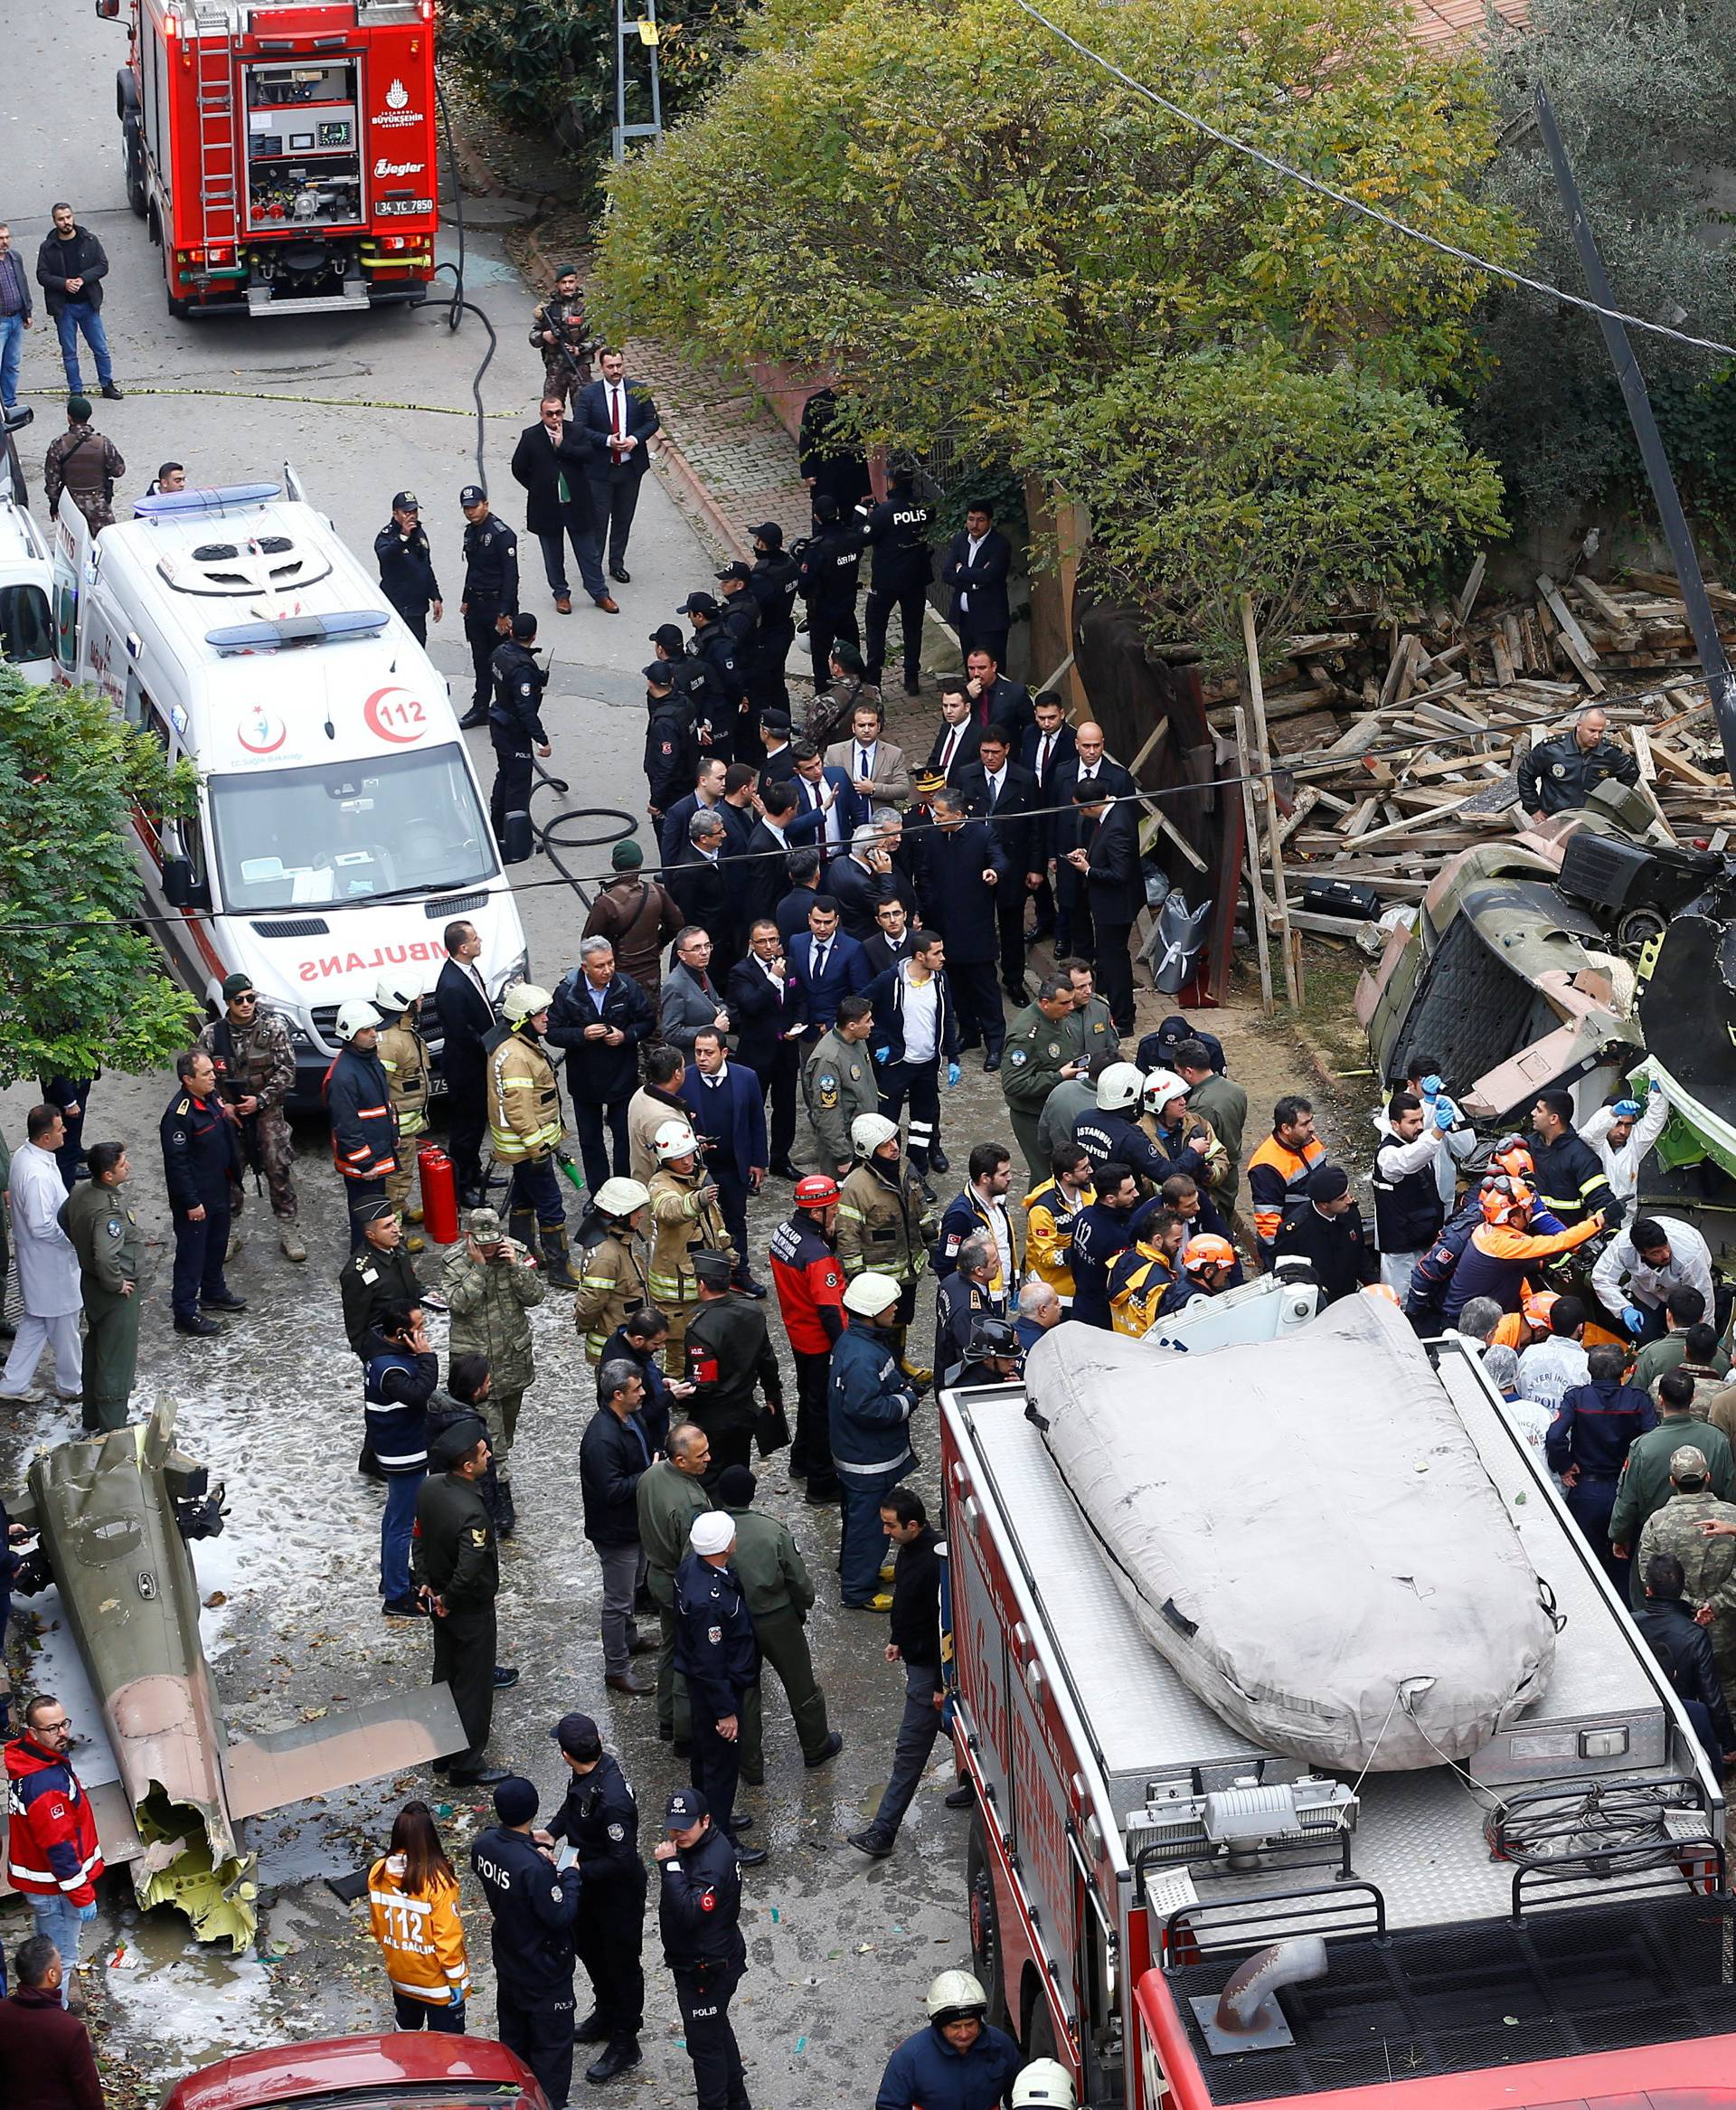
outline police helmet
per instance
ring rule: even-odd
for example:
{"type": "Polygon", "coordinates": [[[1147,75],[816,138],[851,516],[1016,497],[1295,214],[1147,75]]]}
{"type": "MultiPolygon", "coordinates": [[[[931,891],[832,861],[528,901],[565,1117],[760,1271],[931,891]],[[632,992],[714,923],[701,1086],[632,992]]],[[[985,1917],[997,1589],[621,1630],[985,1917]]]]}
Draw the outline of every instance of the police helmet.
{"type": "Polygon", "coordinates": [[[941,1972],[929,1985],[925,2007],[931,2021],[938,2027],[967,2019],[982,2020],[986,2014],[987,1996],[980,1982],[970,1973],[957,1969],[941,1972]]]}
{"type": "Polygon", "coordinates": [[[997,1358],[1016,1358],[1020,1352],[1016,1332],[1012,1323],[1005,1317],[992,1312],[980,1314],[975,1320],[967,1344],[967,1356],[972,1362],[997,1358]]]}
{"type": "Polygon", "coordinates": [[[1130,1062],[1118,1062],[1106,1066],[1098,1082],[1097,1104],[1099,1111],[1109,1112],[1123,1110],[1138,1103],[1144,1084],[1144,1077],[1137,1065],[1130,1062]]]}

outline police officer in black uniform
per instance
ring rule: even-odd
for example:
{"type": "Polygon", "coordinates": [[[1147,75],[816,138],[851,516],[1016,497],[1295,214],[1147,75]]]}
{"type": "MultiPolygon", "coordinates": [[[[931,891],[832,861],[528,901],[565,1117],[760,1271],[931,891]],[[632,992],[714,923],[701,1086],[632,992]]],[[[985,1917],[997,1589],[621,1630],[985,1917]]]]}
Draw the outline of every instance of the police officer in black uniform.
{"type": "Polygon", "coordinates": [[[495,1974],[498,2039],[529,2065],[553,2110],[567,2110],[572,2068],[574,1941],[583,1879],[580,1868],[555,1869],[553,1849],[538,1844],[531,1831],[540,1801],[534,1784],[519,1775],[502,1776],[493,1795],[498,1822],[478,1834],[470,1857],[492,1915],[491,1945],[495,1974]]]}
{"type": "Polygon", "coordinates": [[[460,491],[459,501],[467,523],[461,544],[465,570],[461,610],[466,636],[471,648],[475,678],[471,706],[459,722],[466,730],[487,724],[492,691],[492,655],[509,632],[512,617],[517,612],[519,582],[516,533],[492,512],[482,487],[469,484],[460,491]]]}
{"type": "Polygon", "coordinates": [[[745,2075],[729,2013],[729,2004],[745,1969],[746,1949],[740,1928],[741,1890],[737,1852],[724,1832],[712,1821],[711,1806],[703,1790],[678,1788],[670,1794],[665,1813],[666,1838],[653,1850],[661,1869],[659,1923],[665,1960],[672,1971],[688,2053],[693,2066],[698,2110],[750,2110],[745,2075]]]}
{"type": "Polygon", "coordinates": [[[862,522],[853,514],[842,518],[836,498],[817,495],[814,503],[816,532],[799,551],[799,590],[807,608],[808,637],[816,694],[830,680],[830,657],[833,645],[842,639],[855,648],[860,642],[856,609],[863,542],[862,522]]]}
{"type": "Polygon", "coordinates": [[[429,1446],[429,1475],[418,1491],[411,1561],[412,1584],[433,1620],[433,1684],[448,1683],[467,1743],[464,1751],[436,1762],[433,1770],[464,1784],[490,1784],[505,1779],[504,1772],[487,1767],[486,1758],[495,1689],[516,1683],[516,1670],[497,1670],[496,1596],[499,1580],[498,1549],[493,1519],[479,1483],[488,1469],[491,1453],[480,1419],[465,1418],[447,1428],[429,1446]]]}
{"type": "Polygon", "coordinates": [[[584,1910],[573,1931],[577,1954],[591,1982],[595,2008],[574,2030],[575,2041],[606,2047],[584,2073],[588,2083],[603,2084],[641,2063],[638,2033],[643,2021],[644,1985],[641,1953],[646,1870],[638,1850],[638,1812],[633,1793],[617,1760],[604,1752],[594,1719],[581,1713],[571,1713],[552,1730],[573,1778],[547,1834],[551,1842],[565,1840],[574,1848],[583,1879],[584,1910]]]}
{"type": "Polygon", "coordinates": [[[901,616],[906,695],[920,694],[920,652],[928,587],[933,574],[933,553],[929,541],[932,510],[916,496],[911,468],[902,463],[890,472],[887,498],[876,505],[863,504],[855,510],[865,518],[864,538],[872,552],[870,586],[864,607],[866,679],[876,686],[882,686],[889,617],[895,607],[901,616]]]}
{"type": "Polygon", "coordinates": [[[534,648],[537,627],[535,615],[522,611],[512,618],[510,639],[497,646],[492,657],[493,696],[489,711],[489,729],[496,760],[496,773],[490,798],[490,816],[496,839],[505,850],[505,818],[510,812],[528,811],[533,779],[532,747],[546,758],[552,750],[540,716],[540,704],[549,674],[536,665],[534,648]]]}
{"type": "Polygon", "coordinates": [[[760,620],[759,603],[750,590],[752,568],[741,561],[734,561],[715,574],[722,598],[721,621],[731,641],[735,666],[741,690],[732,740],[733,760],[758,764],[764,761],[764,746],[759,732],[759,707],[754,697],[753,669],[762,648],[759,634],[760,620]]]}
{"type": "Polygon", "coordinates": [[[731,1292],[731,1261],[728,1254],[699,1248],[690,1255],[696,1281],[706,1294],[687,1324],[685,1376],[694,1389],[687,1404],[686,1417],[707,1433],[712,1460],[703,1481],[709,1490],[728,1465],[750,1465],[759,1412],[755,1386],[761,1388],[768,1405],[782,1414],[782,1381],[763,1310],[758,1302],[731,1292]]]}
{"type": "Polygon", "coordinates": [[[783,531],[778,524],[765,521],[752,531],[755,563],[748,585],[760,610],[758,649],[749,673],[749,691],[757,714],[768,708],[788,709],[788,698],[785,672],[788,652],[797,635],[796,606],[800,589],[800,567],[785,549],[783,531]]]}
{"type": "Polygon", "coordinates": [[[693,627],[688,663],[690,690],[693,694],[696,720],[710,722],[710,740],[702,740],[703,750],[714,759],[735,760],[735,739],[745,692],[743,664],[733,635],[724,620],[724,612],[713,596],[695,591],[675,611],[687,617],[693,627]]]}
{"type": "Polygon", "coordinates": [[[392,518],[377,535],[374,546],[382,593],[420,643],[426,645],[428,615],[430,609],[437,622],[442,618],[442,595],[434,572],[428,535],[420,524],[419,500],[411,491],[401,491],[392,497],[392,518]]]}
{"type": "MultiPolygon", "coordinates": [[[[735,1821],[733,1803],[740,1768],[741,1713],[744,1694],[759,1679],[760,1656],[746,1595],[730,1561],[736,1538],[733,1519],[723,1510],[708,1510],[695,1517],[690,1534],[690,1549],[675,1576],[675,1666],[688,1682],[693,1728],[690,1772],[718,1826],[733,1842],[743,1825],[735,1821]]],[[[758,1865],[767,1859],[765,1850],[735,1847],[741,1865],[758,1865]]]]}
{"type": "Polygon", "coordinates": [[[1519,764],[1517,774],[1522,806],[1540,818],[1583,808],[1596,787],[1610,778],[1628,787],[1639,781],[1637,756],[1608,737],[1608,714],[1595,703],[1581,710],[1570,730],[1530,750],[1519,764]]]}
{"type": "Polygon", "coordinates": [[[648,809],[659,824],[666,812],[693,789],[700,753],[690,694],[676,684],[674,662],[658,658],[642,669],[647,685],[647,722],[643,767],[646,780],[648,809]]]}
{"type": "Polygon", "coordinates": [[[222,1275],[233,1201],[242,1178],[236,1131],[218,1097],[214,1065],[208,1051],[199,1047],[177,1058],[177,1091],[162,1118],[159,1131],[175,1241],[172,1298],[175,1330],[204,1337],[222,1331],[222,1325],[206,1315],[211,1309],[241,1311],[246,1303],[230,1291],[222,1275]]]}

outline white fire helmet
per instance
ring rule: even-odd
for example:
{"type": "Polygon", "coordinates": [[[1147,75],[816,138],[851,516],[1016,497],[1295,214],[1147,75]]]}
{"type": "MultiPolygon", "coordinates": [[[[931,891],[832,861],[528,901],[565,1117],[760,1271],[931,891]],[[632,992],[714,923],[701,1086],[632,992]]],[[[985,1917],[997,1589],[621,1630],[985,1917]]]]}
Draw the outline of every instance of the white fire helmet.
{"type": "Polygon", "coordinates": [[[1072,2077],[1068,2069],[1052,2058],[1038,2058],[1024,2067],[1014,2080],[1011,2098],[1012,2110],[1075,2110],[1076,2097],[1072,2077]]]}
{"type": "Polygon", "coordinates": [[[1101,1112],[1118,1111],[1134,1106],[1139,1100],[1144,1082],[1143,1076],[1137,1065],[1130,1062],[1117,1062],[1107,1066],[1099,1078],[1097,1091],[1097,1107],[1101,1112]]]}
{"type": "Polygon", "coordinates": [[[340,1041],[349,1043],[362,1030],[378,1026],[381,1022],[377,1006],[366,998],[355,998],[345,1002],[337,1014],[335,1029],[340,1041]]]}
{"type": "Polygon", "coordinates": [[[665,1164],[697,1154],[698,1143],[693,1131],[685,1122],[672,1119],[660,1124],[654,1133],[652,1140],[653,1147],[660,1164],[665,1164]]]}

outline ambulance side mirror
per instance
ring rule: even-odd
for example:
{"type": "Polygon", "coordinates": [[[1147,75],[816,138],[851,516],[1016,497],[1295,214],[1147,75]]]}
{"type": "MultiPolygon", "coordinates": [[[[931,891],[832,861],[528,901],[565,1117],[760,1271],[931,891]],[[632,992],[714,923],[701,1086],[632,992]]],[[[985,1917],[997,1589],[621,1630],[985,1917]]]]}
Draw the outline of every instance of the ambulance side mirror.
{"type": "Polygon", "coordinates": [[[162,869],[165,898],[171,907],[184,908],[193,905],[195,888],[191,861],[185,856],[171,856],[165,859],[162,869]]]}
{"type": "Polygon", "coordinates": [[[94,12],[99,17],[106,19],[118,19],[120,14],[120,0],[94,0],[94,12]]]}

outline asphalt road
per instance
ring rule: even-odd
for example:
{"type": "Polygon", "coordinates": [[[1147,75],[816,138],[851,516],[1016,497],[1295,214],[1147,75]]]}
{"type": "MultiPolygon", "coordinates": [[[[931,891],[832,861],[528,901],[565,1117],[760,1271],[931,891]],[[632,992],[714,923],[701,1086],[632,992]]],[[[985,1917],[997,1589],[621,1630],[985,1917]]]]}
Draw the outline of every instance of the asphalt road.
{"type": "MultiPolygon", "coordinates": [[[[156,253],[125,204],[110,84],[125,34],[82,6],[15,0],[0,85],[0,211],[29,260],[61,196],[103,237],[111,262],[104,314],[126,402],[98,406],[138,490],[168,456],[203,484],[259,478],[288,459],[354,546],[365,549],[401,486],[419,491],[453,612],[431,636],[434,660],[458,685],[469,665],[457,621],[459,486],[474,473],[469,383],[486,343],[474,317],[451,335],[439,308],[351,318],[175,324],[164,308],[156,253]]],[[[338,1327],[335,1277],[345,1252],[335,1181],[317,1125],[297,1131],[307,1266],[282,1260],[262,1201],[248,1208],[249,1242],[231,1277],[250,1307],[215,1344],[180,1340],[168,1329],[169,1236],[156,1135],[170,1078],[103,1079],[88,1133],[133,1142],[136,1205],[152,1242],[139,1396],[175,1398],[185,1439],[228,1484],[230,1530],[198,1556],[218,1684],[232,1733],[245,1734],[426,1680],[426,1634],[380,1621],[375,1589],[378,1496],[352,1471],[361,1415],[359,1382],[338,1327]]],[[[870,1869],[842,1840],[872,1810],[889,1765],[902,1681],[881,1659],[883,1624],[835,1609],[835,1519],[801,1506],[776,1460],[762,1474],[762,1500],[790,1519],[822,1590],[809,1632],[846,1753],[824,1773],[807,1774],[776,1686],[767,1697],[769,1784],[746,1795],[773,1855],[747,1882],[750,1972],[735,2006],[755,2102],[773,2105],[864,2100],[890,2047],[916,2024],[928,1978],[967,1957],[962,1877],[965,1819],[943,1811],[944,1768],[920,1794],[895,1859],[870,1869]]],[[[124,1873],[105,1886],[91,2004],[116,2105],[155,2100],[164,2083],[229,2048],[389,2026],[390,2007],[373,1944],[320,1878],[365,1864],[407,1793],[437,1792],[428,1777],[401,1776],[260,1822],[260,1950],[239,1960],[194,1945],[176,1914],[138,1915],[124,1873]]],[[[565,1302],[553,1292],[535,1317],[540,1376],[528,1401],[514,1468],[523,1525],[504,1563],[503,1647],[524,1676],[496,1710],[495,1753],[555,1795],[563,1774],[546,1727],[571,1707],[594,1712],[627,1766],[652,1833],[680,1769],[656,1740],[652,1705],[606,1694],[597,1644],[597,1567],[579,1528],[575,1453],[592,1394],[565,1302]]],[[[639,508],[621,615],[553,616],[532,545],[525,603],[543,616],[557,663],[546,714],[572,801],[638,812],[645,640],[712,563],[660,486],[649,479],[639,508]]],[[[541,366],[525,341],[531,299],[492,233],[469,241],[467,291],[494,319],[501,346],[486,379],[486,467],[508,518],[523,521],[505,467],[519,425],[533,418],[541,366]]],[[[690,2073],[652,1929],[646,2065],[617,2093],[665,2104],[689,2100],[690,2073]]],[[[571,964],[583,908],[539,859],[518,872],[534,971],[552,979],[571,964]]],[[[39,412],[26,452],[33,476],[60,421],[60,364],[41,315],[26,350],[24,385],[39,412]]],[[[27,1412],[0,1439],[9,1483],[35,1447],[71,1433],[63,1409],[27,1412]]],[[[995,1081],[970,1078],[948,1137],[1000,1129],[995,1081]]],[[[466,1876],[478,2030],[493,2024],[485,1917],[466,1876]]],[[[456,1860],[486,1814],[440,1802],[456,1860]]],[[[0,1096],[0,1121],[15,1144],[33,1093],[22,1084],[0,1096]]],[[[760,1253],[788,1194],[779,1187],[753,1219],[760,1253]]],[[[931,1492],[936,1444],[930,1407],[916,1430],[931,1492]]],[[[21,1938],[22,1907],[0,1907],[0,1940],[21,1938]]]]}

